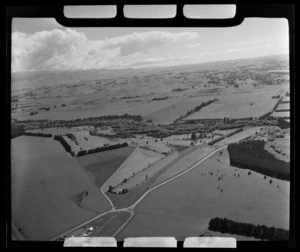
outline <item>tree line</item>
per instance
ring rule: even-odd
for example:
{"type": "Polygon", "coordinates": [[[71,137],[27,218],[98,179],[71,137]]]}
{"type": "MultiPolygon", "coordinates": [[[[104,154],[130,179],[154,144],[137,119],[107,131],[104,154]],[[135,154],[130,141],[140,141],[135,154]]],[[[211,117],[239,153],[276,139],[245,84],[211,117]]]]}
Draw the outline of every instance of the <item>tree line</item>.
{"type": "Polygon", "coordinates": [[[34,136],[48,138],[52,138],[53,136],[52,134],[48,133],[49,134],[45,133],[40,133],[28,132],[24,132],[23,135],[30,136],[34,136]]]}
{"type": "Polygon", "coordinates": [[[73,156],[75,156],[75,153],[73,152],[71,147],[64,138],[60,135],[55,135],[54,138],[54,140],[56,140],[60,142],[66,151],[72,155],[73,156]]]}
{"type": "Polygon", "coordinates": [[[193,113],[197,112],[203,108],[203,107],[207,106],[212,103],[218,100],[217,99],[216,97],[215,99],[207,101],[208,102],[204,102],[199,105],[188,111],[183,115],[179,116],[173,123],[175,123],[192,114],[193,113]]]}
{"type": "Polygon", "coordinates": [[[246,141],[241,141],[237,143],[232,143],[228,145],[228,148],[230,163],[232,165],[240,168],[249,169],[262,174],[275,178],[290,181],[290,163],[278,159],[273,155],[264,149],[265,144],[265,140],[248,140],[246,141]]]}
{"type": "Polygon", "coordinates": [[[101,147],[99,147],[92,149],[85,150],[81,150],[77,153],[77,157],[85,155],[99,152],[103,152],[104,151],[116,149],[128,146],[128,143],[126,142],[122,142],[124,143],[119,143],[114,145],[110,145],[101,147]]]}
{"type": "Polygon", "coordinates": [[[268,227],[264,225],[255,225],[247,223],[233,221],[225,218],[224,219],[220,218],[217,217],[210,220],[208,229],[212,231],[215,231],[223,233],[227,233],[245,236],[252,237],[259,239],[266,240],[288,240],[289,238],[289,231],[284,229],[272,227],[268,227]]]}

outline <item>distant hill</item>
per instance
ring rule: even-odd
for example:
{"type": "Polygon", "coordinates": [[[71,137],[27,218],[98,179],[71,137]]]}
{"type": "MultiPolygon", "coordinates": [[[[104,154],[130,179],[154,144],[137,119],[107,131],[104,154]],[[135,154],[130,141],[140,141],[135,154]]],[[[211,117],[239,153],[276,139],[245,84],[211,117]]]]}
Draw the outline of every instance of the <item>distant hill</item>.
{"type": "Polygon", "coordinates": [[[136,69],[131,68],[119,69],[95,69],[83,70],[57,71],[48,71],[44,70],[38,71],[30,71],[16,72],[12,73],[12,90],[27,88],[51,86],[55,85],[76,83],[84,81],[93,81],[103,79],[108,79],[124,77],[140,76],[158,74],[165,74],[172,73],[174,74],[182,72],[208,71],[213,70],[225,70],[227,69],[248,67],[257,68],[267,71],[274,70],[289,70],[288,61],[289,55],[273,55],[263,57],[255,58],[239,59],[227,61],[210,62],[197,64],[176,66],[136,69]]]}

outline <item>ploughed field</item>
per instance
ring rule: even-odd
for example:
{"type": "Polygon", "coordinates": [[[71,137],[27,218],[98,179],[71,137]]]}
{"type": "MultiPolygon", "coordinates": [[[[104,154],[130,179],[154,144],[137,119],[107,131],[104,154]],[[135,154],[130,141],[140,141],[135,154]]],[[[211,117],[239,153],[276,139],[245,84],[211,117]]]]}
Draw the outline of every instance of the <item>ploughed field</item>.
{"type": "Polygon", "coordinates": [[[26,240],[46,240],[63,232],[103,212],[109,210],[110,206],[107,200],[100,192],[74,158],[71,158],[65,151],[59,142],[53,140],[36,137],[25,136],[21,136],[12,140],[11,145],[11,184],[12,222],[23,234],[26,240]]]}
{"type": "Polygon", "coordinates": [[[228,218],[237,221],[289,229],[289,182],[272,178],[272,184],[268,176],[265,180],[263,175],[252,171],[248,176],[249,170],[229,166],[228,150],[221,150],[205,161],[192,171],[153,191],[135,208],[135,215],[129,223],[117,236],[118,239],[123,239],[127,237],[158,236],[173,236],[182,241],[185,237],[192,236],[198,236],[204,232],[208,227],[209,220],[215,217],[228,218]]]}

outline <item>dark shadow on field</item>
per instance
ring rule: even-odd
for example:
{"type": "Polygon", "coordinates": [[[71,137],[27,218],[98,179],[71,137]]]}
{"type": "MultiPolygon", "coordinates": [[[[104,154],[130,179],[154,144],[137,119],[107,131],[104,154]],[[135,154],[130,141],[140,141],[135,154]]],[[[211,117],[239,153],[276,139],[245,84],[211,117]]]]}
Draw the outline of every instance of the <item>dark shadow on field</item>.
{"type": "Polygon", "coordinates": [[[85,155],[86,156],[77,157],[76,159],[80,165],[87,173],[93,180],[93,181],[99,190],[103,185],[110,177],[122,164],[127,158],[133,152],[135,148],[131,147],[125,147],[119,149],[97,153],[85,155]]]}

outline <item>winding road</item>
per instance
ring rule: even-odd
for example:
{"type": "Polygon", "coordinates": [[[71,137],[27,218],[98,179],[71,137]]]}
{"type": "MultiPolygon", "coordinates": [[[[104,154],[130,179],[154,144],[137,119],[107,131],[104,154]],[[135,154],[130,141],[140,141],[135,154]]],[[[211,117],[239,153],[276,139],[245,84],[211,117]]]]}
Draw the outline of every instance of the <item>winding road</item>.
{"type": "Polygon", "coordinates": [[[62,238],[76,230],[105,215],[109,213],[125,211],[130,213],[131,215],[129,219],[112,235],[114,237],[129,223],[134,216],[134,209],[137,205],[141,203],[142,200],[154,190],[159,188],[167,184],[189,172],[196,168],[196,167],[214,154],[219,151],[227,147],[227,145],[226,145],[216,149],[200,160],[189,168],[171,177],[157,185],[151,188],[142,195],[135,203],[130,206],[125,208],[117,209],[114,206],[112,202],[109,198],[104,192],[104,188],[109,181],[123,166],[126,162],[129,157],[138,149],[136,148],[132,153],[115,172],[103,185],[101,188],[102,193],[109,202],[111,206],[111,209],[96,216],[80,224],[75,227],[56,236],[50,239],[50,241],[54,241],[60,238],[62,238]]]}

